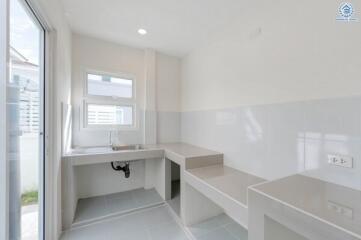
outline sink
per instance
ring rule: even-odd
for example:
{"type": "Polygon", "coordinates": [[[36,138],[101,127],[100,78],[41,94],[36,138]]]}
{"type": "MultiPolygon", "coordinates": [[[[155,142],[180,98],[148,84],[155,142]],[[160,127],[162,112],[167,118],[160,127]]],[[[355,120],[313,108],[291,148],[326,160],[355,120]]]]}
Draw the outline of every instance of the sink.
{"type": "Polygon", "coordinates": [[[113,151],[118,151],[135,150],[140,150],[144,149],[144,146],[139,144],[134,144],[136,145],[113,145],[112,148],[113,151]]]}
{"type": "Polygon", "coordinates": [[[80,147],[78,148],[72,149],[71,153],[74,154],[88,154],[105,153],[111,152],[113,151],[111,147],[80,147]]]}
{"type": "Polygon", "coordinates": [[[142,150],[145,149],[143,145],[137,144],[133,144],[135,145],[118,145],[99,147],[81,147],[73,149],[72,148],[71,154],[91,154],[106,153],[110,153],[116,151],[129,151],[134,150],[134,151],[138,150],[142,150]]]}
{"type": "Polygon", "coordinates": [[[64,158],[69,159],[74,167],[75,166],[86,165],[90,164],[107,163],[117,161],[129,161],[149,159],[155,159],[163,158],[164,154],[164,150],[159,148],[154,148],[146,145],[136,144],[130,145],[121,145],[90,147],[79,147],[72,149],[69,153],[64,154],[64,158]]]}

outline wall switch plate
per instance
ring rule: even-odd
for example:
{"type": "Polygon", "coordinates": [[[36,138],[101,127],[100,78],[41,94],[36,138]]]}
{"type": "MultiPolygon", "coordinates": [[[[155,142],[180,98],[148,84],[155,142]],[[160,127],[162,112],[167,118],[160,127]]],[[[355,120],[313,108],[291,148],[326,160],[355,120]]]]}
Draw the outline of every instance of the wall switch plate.
{"type": "Polygon", "coordinates": [[[327,208],[339,214],[349,218],[352,219],[353,219],[353,209],[337,203],[336,202],[328,201],[327,206],[327,208]]]}
{"type": "Polygon", "coordinates": [[[349,168],[353,168],[353,158],[349,156],[345,156],[339,155],[329,154],[328,157],[328,163],[331,165],[339,166],[349,168]]]}

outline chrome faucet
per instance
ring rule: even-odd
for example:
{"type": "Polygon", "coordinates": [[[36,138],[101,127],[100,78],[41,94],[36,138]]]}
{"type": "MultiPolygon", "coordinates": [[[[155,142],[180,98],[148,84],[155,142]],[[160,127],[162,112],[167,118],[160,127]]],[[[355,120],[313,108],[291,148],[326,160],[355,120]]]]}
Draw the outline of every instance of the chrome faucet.
{"type": "Polygon", "coordinates": [[[112,148],[113,144],[112,131],[109,131],[109,146],[111,146],[112,148]]]}

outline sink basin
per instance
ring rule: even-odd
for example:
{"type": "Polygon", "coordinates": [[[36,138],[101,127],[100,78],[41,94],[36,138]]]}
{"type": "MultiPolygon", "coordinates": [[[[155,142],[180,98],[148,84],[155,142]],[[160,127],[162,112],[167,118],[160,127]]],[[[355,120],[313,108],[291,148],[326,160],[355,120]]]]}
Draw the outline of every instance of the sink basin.
{"type": "Polygon", "coordinates": [[[136,145],[116,145],[112,146],[112,150],[115,151],[119,151],[134,150],[140,150],[144,149],[144,146],[143,146],[139,144],[134,144],[136,145]]]}
{"type": "Polygon", "coordinates": [[[133,151],[145,149],[144,148],[144,146],[139,144],[136,144],[132,145],[118,145],[99,147],[81,147],[73,149],[72,148],[71,154],[93,154],[106,153],[110,153],[116,151],[128,151],[135,150],[133,151]]]}
{"type": "Polygon", "coordinates": [[[82,147],[80,148],[76,148],[71,151],[72,154],[89,154],[104,153],[111,152],[113,151],[111,147],[82,147]]]}

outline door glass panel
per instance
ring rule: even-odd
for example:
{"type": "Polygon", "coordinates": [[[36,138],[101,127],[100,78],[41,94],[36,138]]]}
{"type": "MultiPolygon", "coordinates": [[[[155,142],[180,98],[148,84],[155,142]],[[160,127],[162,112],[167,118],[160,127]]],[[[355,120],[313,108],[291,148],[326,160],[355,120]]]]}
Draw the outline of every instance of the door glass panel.
{"type": "Polygon", "coordinates": [[[7,86],[7,107],[8,117],[7,121],[8,131],[8,140],[9,146],[8,150],[9,168],[10,172],[9,176],[10,184],[9,188],[10,206],[9,222],[10,232],[10,239],[16,239],[33,240],[42,238],[42,233],[43,213],[42,209],[43,183],[43,109],[43,103],[44,89],[43,87],[44,33],[43,29],[27,5],[24,0],[10,0],[10,75],[7,86]]]}

